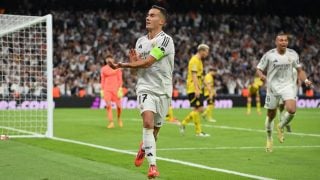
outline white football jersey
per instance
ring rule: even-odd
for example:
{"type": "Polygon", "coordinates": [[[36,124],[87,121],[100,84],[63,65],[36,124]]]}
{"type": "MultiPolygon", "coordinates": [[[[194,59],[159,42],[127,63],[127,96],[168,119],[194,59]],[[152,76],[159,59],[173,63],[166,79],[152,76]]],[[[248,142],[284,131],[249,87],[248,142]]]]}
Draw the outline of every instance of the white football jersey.
{"type": "Polygon", "coordinates": [[[152,39],[148,39],[148,36],[146,35],[142,37],[137,40],[135,49],[142,58],[142,59],[146,59],[152,49],[157,46],[159,48],[164,52],[164,56],[160,59],[147,68],[140,68],[137,73],[138,77],[137,83],[136,87],[137,93],[146,91],[154,93],[158,95],[168,95],[168,97],[172,97],[172,90],[173,88],[172,77],[174,65],[174,60],[175,50],[173,40],[171,37],[162,31],[152,39]]]}
{"type": "Polygon", "coordinates": [[[287,48],[285,53],[282,55],[278,53],[277,49],[273,49],[264,54],[259,63],[257,66],[257,68],[263,71],[267,70],[267,90],[273,93],[273,94],[277,94],[287,88],[294,89],[296,85],[296,81],[294,81],[294,79],[293,68],[297,68],[301,66],[299,63],[299,56],[294,50],[287,48]]]}

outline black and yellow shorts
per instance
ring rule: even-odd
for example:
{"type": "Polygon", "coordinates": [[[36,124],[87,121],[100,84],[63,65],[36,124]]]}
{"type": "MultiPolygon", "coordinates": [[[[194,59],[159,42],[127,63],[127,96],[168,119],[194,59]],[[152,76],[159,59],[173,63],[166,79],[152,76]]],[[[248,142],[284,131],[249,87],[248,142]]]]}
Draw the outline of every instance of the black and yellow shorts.
{"type": "Polygon", "coordinates": [[[201,95],[198,97],[195,96],[195,93],[190,93],[189,92],[188,97],[190,104],[191,107],[196,107],[194,108],[202,107],[203,105],[204,98],[203,94],[199,94],[201,95]]]}
{"type": "Polygon", "coordinates": [[[209,96],[204,96],[205,100],[206,100],[208,105],[213,105],[215,101],[215,97],[214,95],[211,99],[209,96]]]}

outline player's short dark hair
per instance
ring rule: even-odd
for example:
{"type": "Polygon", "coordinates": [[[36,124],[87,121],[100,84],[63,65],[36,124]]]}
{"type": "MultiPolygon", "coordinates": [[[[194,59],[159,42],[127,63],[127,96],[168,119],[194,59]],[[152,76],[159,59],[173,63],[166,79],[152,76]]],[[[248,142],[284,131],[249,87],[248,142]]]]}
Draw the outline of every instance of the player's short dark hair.
{"type": "Polygon", "coordinates": [[[281,36],[288,36],[288,33],[282,32],[278,32],[280,33],[277,33],[276,37],[281,36]]]}
{"type": "Polygon", "coordinates": [[[167,10],[166,9],[162,7],[157,5],[154,5],[150,8],[157,9],[158,9],[163,16],[165,20],[167,20],[168,14],[167,15],[167,10]]]}
{"type": "Polygon", "coordinates": [[[105,59],[109,58],[113,58],[114,57],[110,54],[107,54],[105,58],[105,59]]]}

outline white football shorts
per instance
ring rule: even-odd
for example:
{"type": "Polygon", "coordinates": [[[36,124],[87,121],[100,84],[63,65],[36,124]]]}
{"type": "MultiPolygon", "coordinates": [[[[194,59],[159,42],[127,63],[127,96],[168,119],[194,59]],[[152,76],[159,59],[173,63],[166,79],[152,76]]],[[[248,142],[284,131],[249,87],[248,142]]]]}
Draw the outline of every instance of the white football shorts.
{"type": "Polygon", "coordinates": [[[296,100],[296,90],[293,88],[285,88],[277,94],[272,93],[270,90],[268,90],[266,95],[264,108],[269,109],[276,109],[278,106],[280,99],[281,101],[292,100],[296,100]]]}
{"type": "Polygon", "coordinates": [[[165,118],[168,112],[169,107],[171,103],[171,97],[169,97],[166,95],[156,95],[152,93],[148,92],[139,92],[139,94],[137,96],[138,107],[140,110],[140,112],[141,114],[146,111],[150,111],[154,112],[154,126],[157,127],[161,127],[163,124],[165,120],[165,118]]]}

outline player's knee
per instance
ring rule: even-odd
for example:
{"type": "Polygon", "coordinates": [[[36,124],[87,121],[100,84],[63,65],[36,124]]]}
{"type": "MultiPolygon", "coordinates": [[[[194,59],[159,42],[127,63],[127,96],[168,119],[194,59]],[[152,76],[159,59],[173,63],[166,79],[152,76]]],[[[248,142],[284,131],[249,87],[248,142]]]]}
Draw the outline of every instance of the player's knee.
{"type": "Polygon", "coordinates": [[[295,108],[288,108],[287,111],[289,114],[295,114],[296,110],[295,108]]]}
{"type": "Polygon", "coordinates": [[[107,109],[111,108],[111,106],[112,108],[111,103],[107,103],[106,106],[107,109]]]}
{"type": "Polygon", "coordinates": [[[268,110],[267,116],[268,114],[269,119],[274,119],[275,115],[276,115],[276,111],[274,110],[268,110]]]}
{"type": "Polygon", "coordinates": [[[154,123],[153,122],[148,120],[144,120],[143,123],[144,128],[153,129],[154,127],[154,123]]]}

